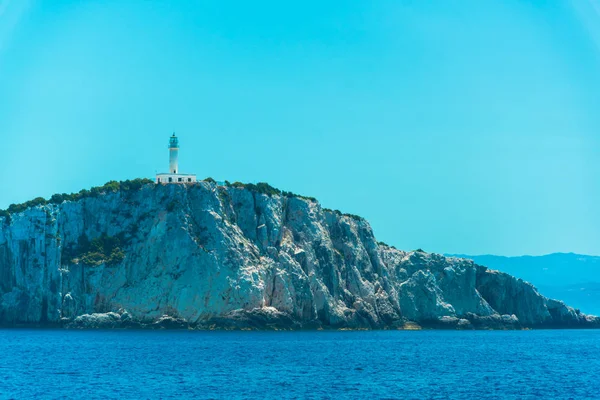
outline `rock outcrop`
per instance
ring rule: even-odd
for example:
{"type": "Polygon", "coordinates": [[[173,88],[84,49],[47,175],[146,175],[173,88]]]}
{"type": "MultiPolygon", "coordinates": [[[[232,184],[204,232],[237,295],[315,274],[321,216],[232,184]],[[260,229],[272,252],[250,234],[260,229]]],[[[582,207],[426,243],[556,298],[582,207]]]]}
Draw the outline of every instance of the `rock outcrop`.
{"type": "Polygon", "coordinates": [[[145,185],[141,189],[110,191],[72,201],[37,206],[0,218],[0,324],[7,326],[129,327],[232,329],[316,329],[320,328],[391,329],[416,326],[446,328],[600,327],[600,320],[540,295],[531,284],[466,260],[421,252],[404,252],[377,242],[367,220],[323,209],[318,202],[298,196],[260,193],[245,187],[219,186],[208,181],[190,185],[145,185]]]}

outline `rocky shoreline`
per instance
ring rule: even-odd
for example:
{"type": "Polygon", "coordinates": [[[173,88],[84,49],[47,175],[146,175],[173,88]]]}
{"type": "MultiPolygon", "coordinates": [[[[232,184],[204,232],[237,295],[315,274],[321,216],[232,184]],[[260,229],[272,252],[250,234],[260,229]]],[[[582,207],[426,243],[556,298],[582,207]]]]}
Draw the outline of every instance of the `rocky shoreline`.
{"type": "Polygon", "coordinates": [[[497,316],[481,317],[473,315],[467,316],[471,319],[452,317],[443,317],[438,320],[426,321],[419,323],[408,321],[404,322],[400,321],[390,326],[383,326],[374,328],[360,327],[340,327],[324,326],[319,320],[304,322],[295,321],[288,316],[273,310],[260,309],[247,312],[241,310],[225,316],[197,324],[191,324],[183,319],[170,317],[166,315],[154,321],[146,322],[135,321],[126,313],[86,314],[78,317],[73,320],[67,320],[56,326],[68,329],[143,329],[160,330],[164,329],[201,330],[229,330],[233,331],[262,330],[284,331],[307,330],[461,330],[518,330],[541,329],[596,329],[600,327],[597,322],[591,321],[572,325],[554,324],[538,325],[533,328],[521,326],[516,316],[497,316]]]}

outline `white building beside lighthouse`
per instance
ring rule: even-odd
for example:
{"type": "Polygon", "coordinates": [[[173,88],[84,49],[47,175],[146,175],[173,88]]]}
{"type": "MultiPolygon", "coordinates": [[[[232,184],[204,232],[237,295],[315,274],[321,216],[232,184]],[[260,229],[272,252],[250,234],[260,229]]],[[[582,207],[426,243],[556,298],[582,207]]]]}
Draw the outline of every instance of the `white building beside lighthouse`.
{"type": "Polygon", "coordinates": [[[196,174],[180,174],[179,171],[178,161],[179,149],[179,142],[177,137],[173,134],[169,141],[169,172],[165,173],[158,173],[156,176],[156,183],[161,183],[165,184],[172,183],[193,183],[197,181],[196,174]]]}

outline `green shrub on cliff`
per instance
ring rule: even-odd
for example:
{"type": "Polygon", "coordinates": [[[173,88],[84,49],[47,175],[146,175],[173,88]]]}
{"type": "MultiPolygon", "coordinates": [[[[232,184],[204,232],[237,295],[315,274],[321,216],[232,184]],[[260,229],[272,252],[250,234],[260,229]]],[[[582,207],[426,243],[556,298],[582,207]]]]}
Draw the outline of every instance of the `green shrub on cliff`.
{"type": "Polygon", "coordinates": [[[226,185],[237,188],[244,188],[251,191],[266,195],[270,197],[274,195],[279,195],[285,197],[294,197],[315,202],[318,201],[313,197],[300,195],[292,192],[284,191],[276,188],[265,182],[259,182],[256,184],[249,183],[245,184],[240,182],[236,182],[226,185]]]}
{"type": "Polygon", "coordinates": [[[280,195],[281,191],[278,189],[273,187],[265,182],[260,182],[256,184],[249,183],[245,184],[241,182],[237,182],[231,183],[227,185],[235,188],[241,188],[249,190],[255,192],[267,195],[268,196],[276,195],[280,195]]]}
{"type": "Polygon", "coordinates": [[[115,192],[119,191],[121,187],[120,182],[114,181],[110,181],[104,185],[100,187],[94,187],[90,190],[92,197],[94,197],[101,194],[111,192],[115,192]]]}
{"type": "Polygon", "coordinates": [[[308,196],[305,196],[286,191],[282,191],[281,194],[285,197],[294,197],[310,201],[315,202],[317,201],[316,198],[308,196]]]}
{"type": "Polygon", "coordinates": [[[264,194],[270,197],[274,195],[279,195],[285,197],[294,197],[310,201],[316,202],[318,200],[316,198],[308,196],[299,195],[292,192],[284,191],[276,188],[265,182],[259,182],[255,184],[251,183],[243,183],[238,181],[231,183],[229,181],[225,181],[225,186],[249,190],[257,193],[264,194]]]}
{"type": "Polygon", "coordinates": [[[97,266],[102,264],[113,265],[117,264],[125,258],[125,254],[122,248],[124,245],[124,240],[122,235],[111,237],[106,234],[102,234],[101,236],[90,241],[85,235],[81,236],[76,247],[64,252],[63,257],[68,261],[74,263],[82,263],[89,266],[97,266]]]}
{"type": "Polygon", "coordinates": [[[282,193],[279,189],[273,187],[267,183],[263,182],[260,182],[255,185],[253,184],[247,184],[246,187],[249,190],[251,190],[268,196],[279,195],[282,193]]]}
{"type": "Polygon", "coordinates": [[[363,219],[363,218],[357,215],[348,213],[345,213],[341,215],[343,215],[353,219],[357,221],[362,221],[363,219]]]}
{"type": "Polygon", "coordinates": [[[152,184],[155,182],[149,179],[138,179],[140,178],[132,180],[128,180],[120,182],[120,190],[125,191],[136,191],[142,188],[144,185],[148,184],[152,184]]]}
{"type": "Polygon", "coordinates": [[[102,186],[97,187],[93,187],[89,190],[84,189],[77,193],[65,194],[53,194],[49,200],[39,197],[33,200],[19,204],[11,204],[7,210],[0,210],[0,216],[6,216],[24,211],[29,208],[41,205],[52,204],[58,205],[66,201],[76,201],[84,198],[93,197],[97,197],[105,193],[121,191],[125,192],[138,190],[143,186],[147,184],[153,184],[154,181],[144,178],[139,178],[132,180],[128,180],[119,182],[115,181],[111,181],[102,186]]]}
{"type": "Polygon", "coordinates": [[[7,212],[11,214],[21,212],[31,207],[35,207],[39,205],[46,205],[47,201],[43,198],[39,197],[21,204],[11,204],[6,211],[7,212]]]}
{"type": "Polygon", "coordinates": [[[338,216],[341,216],[342,214],[342,212],[336,209],[335,210],[328,208],[323,208],[324,213],[325,212],[329,212],[334,214],[338,216]]]}

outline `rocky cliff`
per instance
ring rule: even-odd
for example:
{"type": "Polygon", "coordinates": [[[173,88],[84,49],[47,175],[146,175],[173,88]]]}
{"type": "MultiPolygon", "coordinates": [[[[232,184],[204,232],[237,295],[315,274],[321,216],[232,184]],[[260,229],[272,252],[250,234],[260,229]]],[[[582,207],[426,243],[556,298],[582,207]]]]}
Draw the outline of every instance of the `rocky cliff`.
{"type": "Polygon", "coordinates": [[[600,315],[600,257],[570,253],[555,253],[542,256],[531,256],[509,257],[486,255],[475,256],[471,255],[451,255],[457,257],[470,259],[478,264],[502,271],[527,281],[535,285],[539,291],[552,298],[558,298],[575,308],[579,308],[583,311],[596,315],[600,315]]]}
{"type": "Polygon", "coordinates": [[[38,205],[0,217],[0,324],[5,326],[138,327],[258,328],[398,328],[414,326],[460,328],[600,327],[600,320],[540,295],[531,284],[466,260],[421,252],[404,252],[377,242],[369,225],[364,219],[323,209],[317,201],[276,191],[267,192],[239,185],[218,186],[213,182],[201,182],[191,185],[153,185],[124,190],[117,187],[80,198],[38,205]]]}

